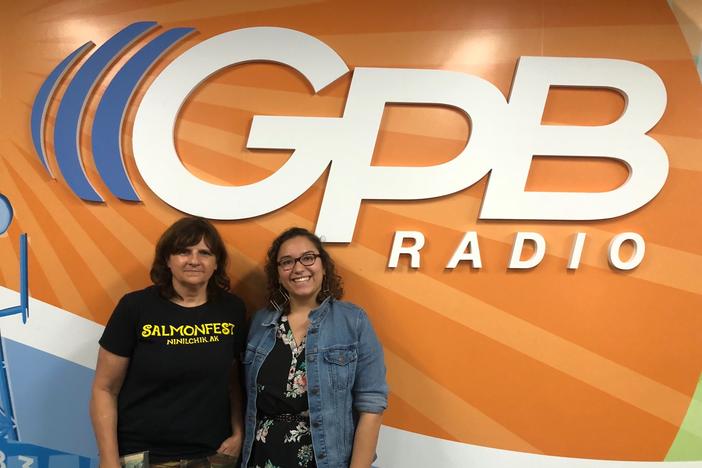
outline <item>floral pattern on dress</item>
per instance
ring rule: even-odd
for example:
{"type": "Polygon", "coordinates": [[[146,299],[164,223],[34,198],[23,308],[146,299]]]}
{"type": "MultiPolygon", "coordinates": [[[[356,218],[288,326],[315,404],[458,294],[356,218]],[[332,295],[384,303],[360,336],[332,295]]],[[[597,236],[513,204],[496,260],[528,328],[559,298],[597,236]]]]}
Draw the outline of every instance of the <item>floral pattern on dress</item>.
{"type": "Polygon", "coordinates": [[[284,323],[288,322],[287,316],[283,316],[281,319],[281,323],[278,327],[277,332],[277,337],[281,339],[283,343],[291,347],[294,351],[296,347],[296,344],[292,330],[292,329],[285,327],[284,323]]]}
{"type": "Polygon", "coordinates": [[[256,465],[256,468],[282,468],[281,466],[275,465],[269,460],[268,459],[263,467],[261,467],[258,465],[256,465]]]}
{"type": "Polygon", "coordinates": [[[285,443],[294,442],[300,442],[301,438],[302,437],[310,434],[310,430],[308,424],[304,421],[300,421],[294,429],[291,429],[285,437],[284,440],[285,443]]]}
{"type": "Polygon", "coordinates": [[[257,429],[255,440],[265,443],[268,432],[270,428],[274,422],[272,419],[263,419],[259,424],[258,431],[257,429]]]}
{"type": "Polygon", "coordinates": [[[314,455],[313,448],[311,444],[307,445],[303,445],[298,451],[298,466],[307,467],[313,459],[314,455]]]}
{"type": "Polygon", "coordinates": [[[277,330],[277,336],[282,342],[290,347],[292,352],[292,357],[289,370],[285,396],[287,397],[296,398],[303,396],[307,391],[306,362],[301,362],[298,367],[298,360],[305,347],[306,341],[306,337],[302,339],[299,345],[296,342],[292,330],[289,326],[287,316],[282,316],[280,325],[277,330]]]}
{"type": "Polygon", "coordinates": [[[307,383],[305,363],[302,363],[298,369],[291,369],[291,374],[288,379],[285,396],[287,397],[296,398],[300,397],[306,394],[307,390],[307,383]]]}
{"type": "Polygon", "coordinates": [[[306,341],[305,337],[297,344],[286,316],[282,316],[275,330],[276,340],[273,348],[264,362],[257,377],[257,430],[251,457],[248,464],[248,468],[312,468],[316,467],[310,424],[307,396],[308,384],[305,354],[306,341]]]}

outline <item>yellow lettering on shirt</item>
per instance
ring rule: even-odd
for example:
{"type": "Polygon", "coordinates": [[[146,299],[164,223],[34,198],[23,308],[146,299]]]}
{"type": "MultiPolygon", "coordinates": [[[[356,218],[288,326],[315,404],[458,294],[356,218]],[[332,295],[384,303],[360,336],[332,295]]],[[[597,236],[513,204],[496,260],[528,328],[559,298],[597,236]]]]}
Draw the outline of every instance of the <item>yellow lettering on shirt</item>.
{"type": "Polygon", "coordinates": [[[143,338],[158,337],[167,337],[166,345],[190,345],[195,344],[220,342],[220,337],[223,336],[233,335],[236,327],[232,322],[207,322],[206,323],[187,325],[172,325],[146,324],[142,325],[141,335],[143,338]]]}

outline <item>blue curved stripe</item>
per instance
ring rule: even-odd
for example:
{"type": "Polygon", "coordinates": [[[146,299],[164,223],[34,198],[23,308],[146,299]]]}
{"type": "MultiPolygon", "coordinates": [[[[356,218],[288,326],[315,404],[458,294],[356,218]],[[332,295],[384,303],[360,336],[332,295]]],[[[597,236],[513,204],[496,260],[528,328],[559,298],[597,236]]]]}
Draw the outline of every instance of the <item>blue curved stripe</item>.
{"type": "Polygon", "coordinates": [[[54,177],[48,163],[45,150],[43,138],[45,121],[45,115],[58,83],[63,77],[69,69],[82,55],[95,44],[90,41],[81,46],[61,61],[49,75],[40,88],[35,99],[32,109],[30,123],[33,143],[40,160],[50,175],[54,177]]]}
{"type": "Polygon", "coordinates": [[[128,26],[113,36],[94,52],[77,72],[65,92],[58,110],[54,135],[55,148],[58,165],[66,181],[76,195],[84,200],[99,202],[103,201],[102,197],[93,188],[85,173],[79,149],[79,134],[84,106],[91,91],[99,78],[120,53],[139,37],[155,26],[156,22],[138,22],[128,26]]]}
{"type": "Polygon", "coordinates": [[[135,89],[147,71],[165,51],[185,36],[194,30],[194,28],[174,28],[163,33],[154,39],[137,52],[120,70],[112,80],[102,97],[96,112],[92,130],[92,146],[94,159],[97,169],[109,190],[120,199],[131,201],[141,201],[128,177],[121,148],[121,131],[126,108],[135,89]]]}

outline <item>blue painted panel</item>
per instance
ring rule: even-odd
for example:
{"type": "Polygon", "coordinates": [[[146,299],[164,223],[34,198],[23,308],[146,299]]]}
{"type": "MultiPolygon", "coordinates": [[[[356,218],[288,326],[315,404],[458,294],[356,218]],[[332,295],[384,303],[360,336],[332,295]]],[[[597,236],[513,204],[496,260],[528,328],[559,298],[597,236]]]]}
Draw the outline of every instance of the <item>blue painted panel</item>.
{"type": "Polygon", "coordinates": [[[20,441],[87,457],[97,457],[97,449],[89,417],[88,406],[94,371],[90,369],[15,341],[3,338],[8,365],[9,377],[20,441]]]}

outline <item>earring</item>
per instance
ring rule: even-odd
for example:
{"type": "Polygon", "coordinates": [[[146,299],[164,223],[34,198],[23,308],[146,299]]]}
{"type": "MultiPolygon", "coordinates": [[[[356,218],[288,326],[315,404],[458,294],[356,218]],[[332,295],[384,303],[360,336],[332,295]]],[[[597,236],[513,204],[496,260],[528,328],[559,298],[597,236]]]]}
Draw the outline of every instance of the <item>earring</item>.
{"type": "Polygon", "coordinates": [[[323,293],[328,296],[330,292],[329,287],[329,283],[327,275],[324,275],[323,280],[323,286],[322,293],[323,293]]]}
{"type": "Polygon", "coordinates": [[[280,312],[284,311],[285,308],[289,301],[289,295],[285,289],[280,285],[278,289],[274,294],[269,301],[271,305],[276,311],[280,312]]]}
{"type": "Polygon", "coordinates": [[[322,281],[322,288],[318,294],[316,300],[317,298],[317,303],[319,303],[323,302],[326,298],[330,296],[329,284],[328,277],[324,274],[322,281]]]}

